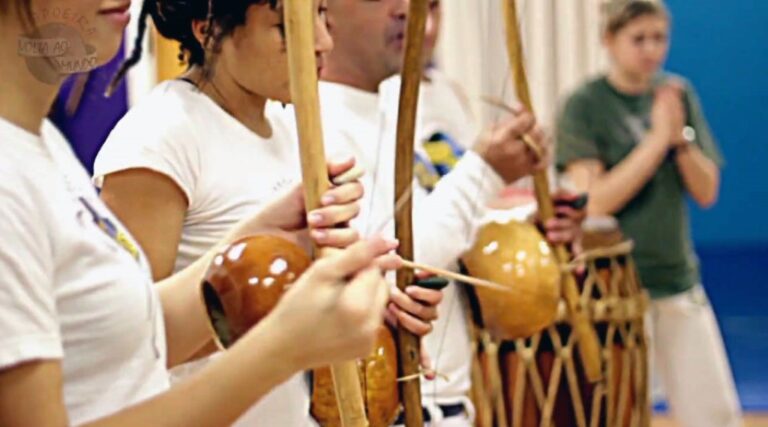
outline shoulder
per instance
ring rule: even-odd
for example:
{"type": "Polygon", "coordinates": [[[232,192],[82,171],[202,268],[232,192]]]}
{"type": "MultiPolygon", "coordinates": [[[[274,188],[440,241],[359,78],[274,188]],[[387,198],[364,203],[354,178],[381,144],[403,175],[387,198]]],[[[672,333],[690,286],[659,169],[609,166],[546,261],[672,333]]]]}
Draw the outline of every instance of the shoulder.
{"type": "Polygon", "coordinates": [[[127,113],[117,124],[108,137],[97,156],[94,167],[96,176],[108,174],[117,170],[140,165],[149,161],[156,163],[160,158],[164,161],[187,161],[197,149],[196,145],[206,142],[198,126],[206,120],[204,95],[194,92],[195,88],[185,82],[177,81],[169,81],[159,85],[127,113]]]}
{"type": "MultiPolygon", "coordinates": [[[[30,159],[28,156],[19,156],[13,155],[0,155],[0,193],[4,204],[12,200],[16,200],[28,202],[38,194],[44,192],[43,187],[48,174],[40,175],[47,168],[53,165],[30,159]]],[[[0,153],[7,154],[2,152],[5,150],[0,150],[0,153]]]]}
{"type": "Polygon", "coordinates": [[[693,89],[692,83],[685,77],[679,74],[667,71],[663,71],[656,77],[657,83],[677,82],[683,86],[686,90],[693,89]]]}
{"type": "MultiPolygon", "coordinates": [[[[0,130],[0,184],[0,197],[3,201],[0,205],[5,205],[11,201],[18,201],[27,204],[34,204],[36,198],[45,192],[46,187],[50,186],[52,181],[55,177],[55,164],[44,144],[41,137],[33,139],[28,137],[22,139],[4,133],[0,130]]],[[[46,131],[45,127],[41,127],[41,131],[46,131]]]]}
{"type": "Polygon", "coordinates": [[[169,81],[158,85],[149,95],[128,111],[124,117],[119,121],[107,139],[108,146],[117,142],[129,143],[131,144],[144,141],[155,141],[180,135],[187,137],[195,134],[193,130],[196,125],[197,119],[202,118],[200,104],[204,100],[199,98],[205,95],[193,92],[195,89],[185,82],[177,81],[169,81]]]}
{"type": "Polygon", "coordinates": [[[464,87],[458,82],[436,69],[432,69],[428,74],[430,81],[423,86],[426,92],[427,96],[432,96],[439,102],[451,102],[459,106],[464,114],[470,117],[473,116],[471,109],[471,102],[464,87]]]}
{"type": "Polygon", "coordinates": [[[586,120],[591,116],[593,112],[599,111],[604,108],[606,97],[609,91],[604,77],[600,76],[587,81],[573,90],[565,97],[560,106],[559,117],[560,122],[576,119],[581,120],[586,120]]]}
{"type": "Polygon", "coordinates": [[[458,82],[451,78],[441,71],[437,69],[431,69],[428,71],[429,83],[424,86],[430,88],[433,88],[451,94],[463,102],[469,102],[469,98],[464,89],[458,82]]]}
{"type": "Polygon", "coordinates": [[[607,88],[604,75],[590,79],[572,91],[567,97],[566,105],[581,106],[585,106],[599,99],[606,90],[607,88]]]}
{"type": "Polygon", "coordinates": [[[49,198],[57,189],[58,183],[53,172],[55,165],[44,158],[26,155],[20,156],[16,153],[10,155],[4,150],[0,150],[0,183],[0,197],[3,201],[0,205],[0,219],[3,238],[3,242],[10,243],[17,239],[25,239],[32,238],[39,241],[47,235],[46,230],[52,210],[49,206],[49,198]],[[25,235],[13,237],[17,232],[25,235]]]}

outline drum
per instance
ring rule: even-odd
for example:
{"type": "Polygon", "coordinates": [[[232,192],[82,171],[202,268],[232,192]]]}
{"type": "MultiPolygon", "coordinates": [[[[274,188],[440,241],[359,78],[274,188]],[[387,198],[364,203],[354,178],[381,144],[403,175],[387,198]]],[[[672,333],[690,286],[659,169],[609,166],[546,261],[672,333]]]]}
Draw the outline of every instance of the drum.
{"type": "MultiPolygon", "coordinates": [[[[557,319],[543,331],[526,338],[520,338],[502,343],[499,359],[505,405],[504,417],[512,427],[550,426],[565,427],[569,426],[584,427],[646,427],[650,425],[650,407],[648,394],[648,351],[643,321],[649,299],[641,287],[631,254],[632,244],[624,239],[614,219],[590,220],[585,225],[584,252],[576,259],[584,270],[575,270],[581,286],[581,298],[598,333],[603,351],[604,381],[591,385],[584,376],[566,311],[564,300],[560,302],[557,319]]],[[[577,267],[575,261],[569,268],[577,267]]]]}

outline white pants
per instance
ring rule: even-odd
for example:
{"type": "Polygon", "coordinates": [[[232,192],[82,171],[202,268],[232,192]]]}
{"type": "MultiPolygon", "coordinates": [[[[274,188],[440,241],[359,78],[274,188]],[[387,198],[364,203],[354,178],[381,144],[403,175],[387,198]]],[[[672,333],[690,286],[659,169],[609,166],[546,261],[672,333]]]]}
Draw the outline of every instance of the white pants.
{"type": "Polygon", "coordinates": [[[646,323],[650,337],[651,364],[655,369],[673,415],[682,427],[742,427],[740,407],[731,371],[719,329],[713,312],[702,286],[698,286],[682,294],[652,301],[646,323]]]}

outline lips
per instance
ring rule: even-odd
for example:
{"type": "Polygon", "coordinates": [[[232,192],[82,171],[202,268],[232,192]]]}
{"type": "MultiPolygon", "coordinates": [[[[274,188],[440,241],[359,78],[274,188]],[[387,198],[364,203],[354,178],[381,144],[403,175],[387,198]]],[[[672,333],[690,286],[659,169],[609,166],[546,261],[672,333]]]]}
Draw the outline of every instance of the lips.
{"type": "Polygon", "coordinates": [[[131,3],[130,2],[125,2],[100,9],[98,13],[102,15],[119,14],[123,14],[127,13],[130,8],[131,3]]]}
{"type": "Polygon", "coordinates": [[[131,3],[129,1],[108,6],[99,10],[98,15],[105,18],[115,26],[118,30],[122,31],[129,22],[131,16],[129,11],[131,3]]]}

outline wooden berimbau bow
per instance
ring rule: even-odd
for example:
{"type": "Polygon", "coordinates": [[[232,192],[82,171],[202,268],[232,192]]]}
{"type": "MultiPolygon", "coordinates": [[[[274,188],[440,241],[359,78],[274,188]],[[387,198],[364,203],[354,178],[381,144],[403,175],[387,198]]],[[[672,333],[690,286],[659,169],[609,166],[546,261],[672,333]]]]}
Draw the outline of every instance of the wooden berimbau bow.
{"type": "MultiPolygon", "coordinates": [[[[296,113],[306,209],[310,211],[321,206],[320,199],[330,185],[325,157],[319,103],[317,66],[314,31],[316,14],[313,2],[305,0],[284,0],[287,51],[289,60],[290,90],[296,113]]],[[[331,366],[331,370],[342,423],[343,427],[368,427],[357,364],[355,360],[331,366]]],[[[323,256],[323,248],[315,248],[315,256],[323,256]]]]}
{"type": "MultiPolygon", "coordinates": [[[[414,260],[412,220],[412,199],[410,195],[413,178],[416,116],[418,106],[419,90],[424,70],[423,49],[429,0],[411,0],[409,7],[401,79],[397,133],[395,176],[395,233],[400,242],[398,253],[405,260],[414,260]],[[403,206],[398,206],[402,200],[403,206]]],[[[399,375],[407,380],[400,382],[401,396],[404,407],[404,418],[406,427],[420,427],[424,426],[419,375],[420,361],[420,341],[418,337],[399,326],[397,333],[397,339],[399,355],[399,375]]],[[[402,290],[414,283],[414,272],[410,269],[402,269],[397,272],[397,287],[402,290]]]]}
{"type": "MultiPolygon", "coordinates": [[[[572,273],[565,272],[562,279],[562,290],[577,339],[582,361],[587,379],[593,382],[600,381],[602,374],[600,347],[598,337],[585,312],[585,307],[580,301],[578,288],[576,280],[572,273]]],[[[506,23],[508,53],[517,95],[520,101],[527,110],[534,112],[524,63],[524,58],[517,9],[516,0],[502,0],[504,7],[504,15],[506,23]]],[[[533,176],[536,197],[541,220],[545,222],[554,217],[554,209],[546,172],[542,171],[533,176]]],[[[554,246],[556,256],[560,264],[566,264],[569,260],[569,252],[563,244],[554,246]]]]}

